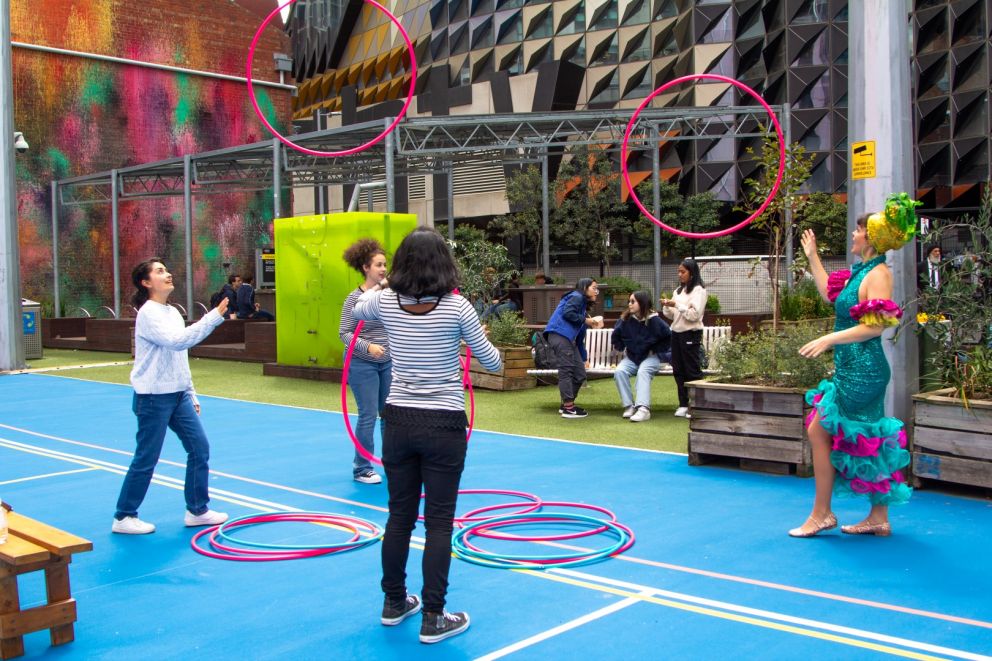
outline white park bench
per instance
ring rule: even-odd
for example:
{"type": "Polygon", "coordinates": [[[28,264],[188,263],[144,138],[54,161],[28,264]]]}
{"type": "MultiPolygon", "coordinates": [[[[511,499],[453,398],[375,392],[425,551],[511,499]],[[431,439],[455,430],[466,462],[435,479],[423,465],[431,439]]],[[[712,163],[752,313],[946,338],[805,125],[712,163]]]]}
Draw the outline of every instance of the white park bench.
{"type": "MultiPolygon", "coordinates": [[[[623,357],[622,353],[613,349],[611,341],[613,328],[587,330],[585,343],[589,360],[589,366],[586,370],[587,374],[594,375],[611,375],[615,373],[617,366],[623,357]]],[[[704,351],[709,360],[709,368],[703,371],[710,374],[716,372],[713,356],[713,352],[717,345],[731,336],[731,326],[708,326],[703,328],[703,335],[702,342],[704,351]]],[[[528,369],[527,374],[535,376],[557,375],[558,369],[528,369]]],[[[663,362],[657,374],[672,374],[672,368],[670,364],[663,362]]]]}

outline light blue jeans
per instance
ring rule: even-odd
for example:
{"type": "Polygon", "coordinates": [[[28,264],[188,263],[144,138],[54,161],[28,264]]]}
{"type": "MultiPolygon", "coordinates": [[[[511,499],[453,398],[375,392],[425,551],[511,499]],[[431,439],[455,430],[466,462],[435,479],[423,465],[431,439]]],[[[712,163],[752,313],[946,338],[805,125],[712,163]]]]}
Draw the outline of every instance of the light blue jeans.
{"type": "MultiPolygon", "coordinates": [[[[391,361],[381,363],[354,357],[350,365],[349,384],[357,403],[359,420],[355,429],[357,440],[367,452],[374,454],[374,439],[375,423],[386,401],[391,386],[391,361]]],[[[371,462],[360,454],[356,448],[353,465],[354,477],[373,468],[371,462]]],[[[385,425],[384,420],[380,425],[385,425]]]]}
{"type": "Polygon", "coordinates": [[[614,376],[624,409],[631,406],[642,406],[650,408],[651,399],[650,395],[651,381],[660,368],[660,360],[656,355],[651,354],[639,364],[625,357],[618,365],[614,376]],[[636,375],[636,401],[631,390],[630,377],[636,375]]]}

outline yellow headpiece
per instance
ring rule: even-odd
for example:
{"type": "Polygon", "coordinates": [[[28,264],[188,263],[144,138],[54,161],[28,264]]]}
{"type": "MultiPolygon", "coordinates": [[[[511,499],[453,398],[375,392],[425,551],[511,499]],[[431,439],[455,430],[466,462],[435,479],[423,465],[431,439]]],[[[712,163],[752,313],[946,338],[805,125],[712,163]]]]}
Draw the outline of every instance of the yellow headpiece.
{"type": "Polygon", "coordinates": [[[902,247],[916,235],[917,219],[914,208],[923,203],[911,199],[907,193],[892,194],[887,198],[884,211],[872,214],[868,219],[866,224],[868,241],[879,254],[902,247]]]}

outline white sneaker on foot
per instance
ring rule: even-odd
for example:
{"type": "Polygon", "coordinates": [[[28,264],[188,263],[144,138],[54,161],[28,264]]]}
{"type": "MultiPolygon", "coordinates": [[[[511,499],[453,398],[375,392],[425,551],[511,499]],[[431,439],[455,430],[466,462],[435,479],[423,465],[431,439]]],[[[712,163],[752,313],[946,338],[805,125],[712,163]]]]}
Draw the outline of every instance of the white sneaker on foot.
{"type": "Polygon", "coordinates": [[[155,525],[141,520],[135,516],[119,519],[114,519],[112,526],[112,533],[135,535],[147,534],[154,533],[156,529],[155,525]]]}
{"type": "Polygon", "coordinates": [[[646,406],[639,406],[630,419],[631,422],[640,422],[644,421],[649,420],[651,416],[650,411],[646,406]]]}
{"type": "Polygon", "coordinates": [[[688,407],[678,407],[674,413],[675,417],[689,417],[688,412],[688,407]]]}
{"type": "Polygon", "coordinates": [[[195,515],[187,511],[184,517],[185,526],[190,527],[208,526],[219,525],[227,521],[229,517],[228,514],[209,510],[199,515],[195,515]]]}
{"type": "Polygon", "coordinates": [[[636,410],[634,406],[629,406],[624,408],[622,415],[623,418],[629,418],[633,415],[636,410]]]}
{"type": "Polygon", "coordinates": [[[380,484],[382,481],[382,477],[373,470],[369,469],[353,477],[355,481],[366,484],[380,484]]]}

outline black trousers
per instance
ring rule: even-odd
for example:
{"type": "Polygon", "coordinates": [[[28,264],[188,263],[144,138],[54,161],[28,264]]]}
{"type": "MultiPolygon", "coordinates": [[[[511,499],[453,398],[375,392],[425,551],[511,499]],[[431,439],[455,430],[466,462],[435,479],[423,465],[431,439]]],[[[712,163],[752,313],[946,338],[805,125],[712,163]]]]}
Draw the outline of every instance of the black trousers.
{"type": "Polygon", "coordinates": [[[422,563],[423,584],[422,599],[424,610],[434,612],[444,609],[451,558],[451,541],[457,497],[467,449],[466,429],[439,429],[390,421],[384,428],[382,459],[388,483],[389,499],[389,514],[382,543],[382,590],[390,601],[402,601],[407,595],[406,570],[411,534],[416,523],[423,489],[426,541],[422,563]]]}
{"type": "Polygon", "coordinates": [[[684,386],[686,382],[697,380],[703,377],[701,365],[702,355],[702,329],[680,332],[672,332],[671,344],[672,354],[671,362],[678,393],[679,407],[689,407],[688,389],[684,386]]]}
{"type": "Polygon", "coordinates": [[[586,380],[586,372],[584,362],[575,343],[556,333],[550,332],[547,336],[548,341],[558,361],[558,382],[562,404],[574,402],[582,385],[586,380]]]}

